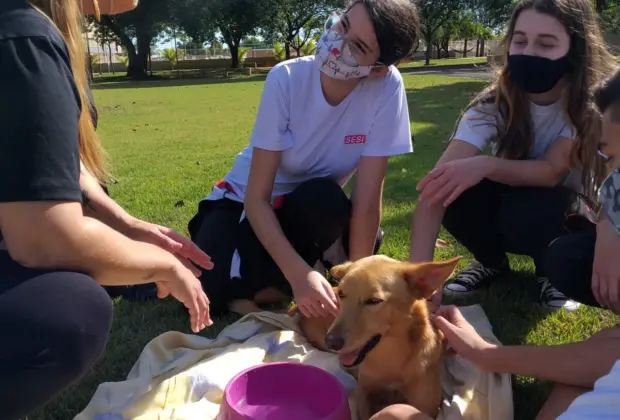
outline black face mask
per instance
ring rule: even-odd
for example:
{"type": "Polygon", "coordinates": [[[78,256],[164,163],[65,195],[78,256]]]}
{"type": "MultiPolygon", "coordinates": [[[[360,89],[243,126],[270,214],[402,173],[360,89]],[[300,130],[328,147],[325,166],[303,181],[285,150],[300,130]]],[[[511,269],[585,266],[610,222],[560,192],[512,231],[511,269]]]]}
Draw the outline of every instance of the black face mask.
{"type": "Polygon", "coordinates": [[[508,67],[510,82],[527,93],[538,94],[550,91],[558,82],[562,77],[573,69],[567,55],[561,58],[554,60],[548,58],[536,56],[519,54],[521,55],[508,55],[508,67]]]}

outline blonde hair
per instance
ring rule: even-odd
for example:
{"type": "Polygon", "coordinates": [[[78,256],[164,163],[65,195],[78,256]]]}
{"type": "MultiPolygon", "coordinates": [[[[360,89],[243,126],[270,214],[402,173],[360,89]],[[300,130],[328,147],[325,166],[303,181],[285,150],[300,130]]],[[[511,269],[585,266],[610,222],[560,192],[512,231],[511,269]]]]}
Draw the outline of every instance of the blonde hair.
{"type": "MultiPolygon", "coordinates": [[[[563,23],[570,37],[570,48],[568,56],[573,68],[563,96],[564,111],[576,133],[576,143],[571,152],[571,167],[580,169],[582,173],[581,181],[584,195],[591,202],[596,202],[596,193],[605,175],[606,170],[597,148],[601,130],[601,116],[592,104],[592,92],[596,86],[617,68],[617,62],[607,49],[597,21],[597,17],[588,0],[522,0],[517,5],[508,24],[508,29],[501,43],[504,51],[504,63],[508,62],[508,50],[514,31],[517,19],[523,10],[530,9],[553,16],[563,23]]],[[[495,81],[469,104],[467,109],[481,105],[492,105],[496,117],[500,117],[504,124],[497,124],[498,134],[493,140],[496,144],[498,156],[508,159],[525,159],[532,146],[532,137],[528,101],[526,95],[510,83],[507,66],[499,69],[495,81]]]]}
{"type": "MultiPolygon", "coordinates": [[[[79,148],[80,160],[89,172],[101,182],[105,184],[108,174],[105,154],[98,137],[90,114],[91,104],[87,94],[88,88],[88,81],[86,61],[86,53],[82,36],[83,15],[78,5],[78,0],[28,0],[30,4],[48,17],[62,36],[68,48],[72,71],[75,84],[78,90],[81,103],[81,113],[79,117],[79,148]]],[[[99,20],[99,9],[97,0],[85,0],[93,2],[96,16],[99,20]]]]}

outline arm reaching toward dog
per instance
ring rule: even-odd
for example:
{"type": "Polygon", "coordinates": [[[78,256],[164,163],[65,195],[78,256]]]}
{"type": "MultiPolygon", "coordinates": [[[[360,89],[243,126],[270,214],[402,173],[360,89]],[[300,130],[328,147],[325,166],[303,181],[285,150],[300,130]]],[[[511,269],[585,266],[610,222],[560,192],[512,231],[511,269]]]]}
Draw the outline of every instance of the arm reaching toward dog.
{"type": "MultiPolygon", "coordinates": [[[[425,201],[424,197],[437,188],[443,187],[438,182],[427,175],[426,177],[421,180],[417,187],[422,193],[413,215],[411,238],[410,259],[411,262],[417,262],[432,261],[433,259],[435,245],[441,226],[441,222],[446,208],[440,203],[433,203],[425,201]]],[[[469,158],[479,154],[481,150],[467,142],[455,139],[449,145],[444,153],[436,164],[436,168],[453,161],[469,158]]]]}
{"type": "Polygon", "coordinates": [[[608,373],[616,360],[620,359],[620,328],[616,327],[602,331],[590,338],[579,342],[548,346],[496,346],[485,341],[454,305],[440,309],[432,318],[433,322],[444,334],[453,351],[485,371],[506,373],[531,377],[568,385],[591,388],[598,379],[608,373]],[[589,360],[588,364],[582,361],[589,360]]]}

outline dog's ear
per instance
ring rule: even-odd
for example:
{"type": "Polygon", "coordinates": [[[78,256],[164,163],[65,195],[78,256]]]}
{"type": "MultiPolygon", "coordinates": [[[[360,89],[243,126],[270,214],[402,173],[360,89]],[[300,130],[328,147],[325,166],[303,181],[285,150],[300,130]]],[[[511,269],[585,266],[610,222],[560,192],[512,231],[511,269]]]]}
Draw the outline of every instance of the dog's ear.
{"type": "Polygon", "coordinates": [[[353,263],[349,261],[342,264],[337,265],[331,268],[330,271],[331,276],[338,280],[342,279],[344,277],[351,267],[353,263]]]}
{"type": "Polygon", "coordinates": [[[449,260],[443,261],[414,264],[407,263],[404,268],[404,277],[416,297],[426,299],[430,298],[434,292],[441,287],[454,271],[458,263],[462,258],[460,255],[449,260]]]}

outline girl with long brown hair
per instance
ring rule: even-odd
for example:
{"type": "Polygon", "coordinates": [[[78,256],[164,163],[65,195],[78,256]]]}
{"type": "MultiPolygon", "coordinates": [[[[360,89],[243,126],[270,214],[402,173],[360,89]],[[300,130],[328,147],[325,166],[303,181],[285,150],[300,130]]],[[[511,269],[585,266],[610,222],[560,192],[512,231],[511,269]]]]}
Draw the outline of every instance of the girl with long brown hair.
{"type": "MultiPolygon", "coordinates": [[[[0,151],[0,327],[0,409],[3,419],[20,418],[43,404],[87,373],[102,354],[108,337],[112,315],[111,301],[100,285],[130,285],[152,283],[157,285],[159,297],[174,296],[189,309],[192,329],[197,332],[210,324],[208,301],[197,278],[198,270],[190,265],[188,258],[208,269],[211,265],[208,256],[193,247],[193,253],[180,250],[176,254],[154,244],[156,233],[133,237],[117,228],[122,223],[111,216],[124,214],[111,201],[97,200],[96,213],[83,207],[91,197],[83,197],[82,175],[87,174],[97,185],[105,181],[107,172],[102,150],[90,114],[84,47],[81,35],[82,17],[79,0],[1,0],[0,5],[0,151]]],[[[109,2],[88,1],[94,12],[112,12],[109,2]]],[[[128,0],[116,0],[116,5],[127,6],[128,0]]],[[[161,235],[171,233],[162,228],[161,235]]]]}
{"type": "Polygon", "coordinates": [[[476,262],[446,285],[444,292],[466,294],[479,290],[495,278],[509,272],[507,252],[533,257],[541,288],[541,301],[546,307],[573,310],[579,306],[556,290],[546,278],[542,262],[548,244],[563,233],[567,212],[585,212],[585,203],[595,202],[596,190],[603,177],[603,164],[597,153],[597,145],[600,134],[600,115],[592,104],[591,93],[596,85],[613,71],[617,63],[607,50],[598,25],[596,16],[588,0],[523,0],[517,4],[503,40],[505,64],[495,81],[469,104],[459,121],[450,143],[433,170],[420,181],[417,188],[422,191],[413,219],[411,261],[432,260],[434,244],[441,225],[474,255],[476,262]],[[492,155],[482,154],[488,145],[492,145],[492,155]]]}

